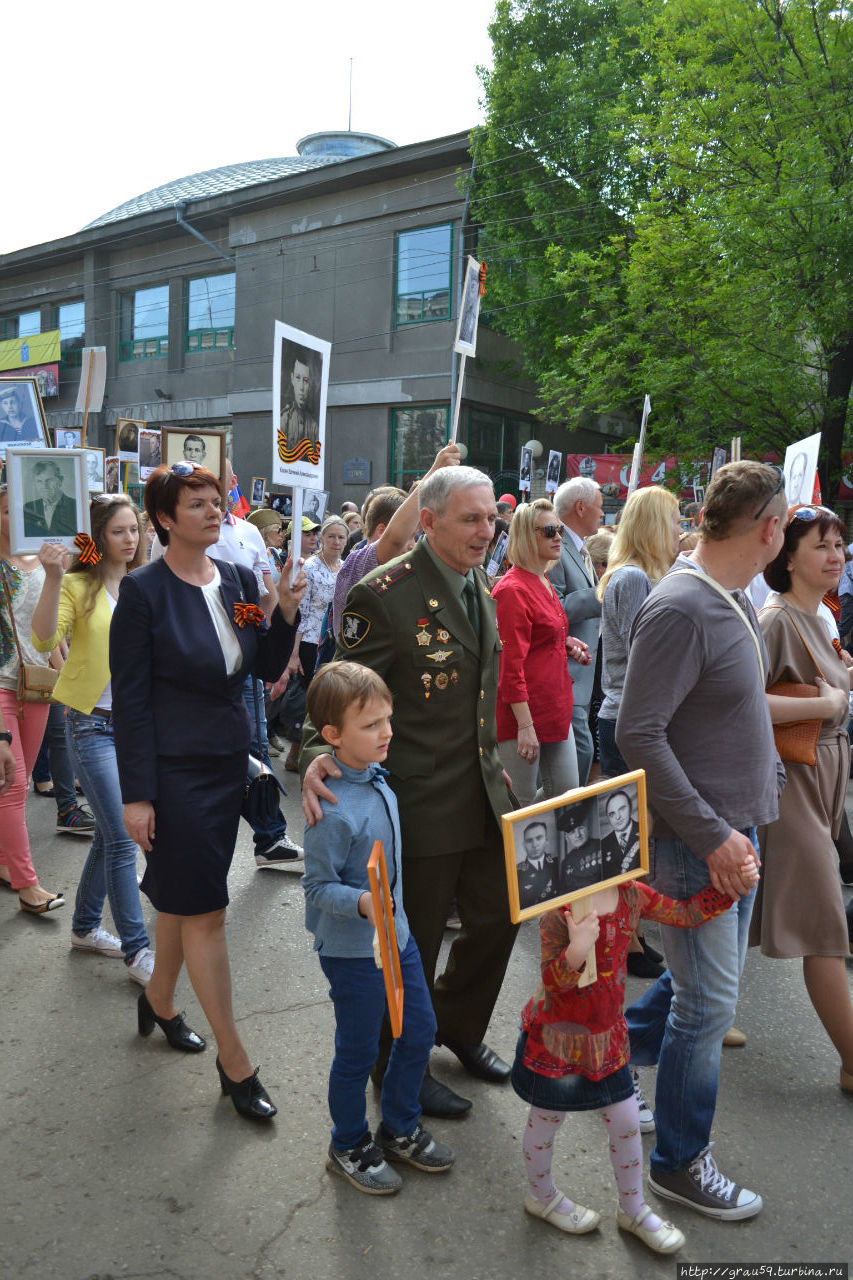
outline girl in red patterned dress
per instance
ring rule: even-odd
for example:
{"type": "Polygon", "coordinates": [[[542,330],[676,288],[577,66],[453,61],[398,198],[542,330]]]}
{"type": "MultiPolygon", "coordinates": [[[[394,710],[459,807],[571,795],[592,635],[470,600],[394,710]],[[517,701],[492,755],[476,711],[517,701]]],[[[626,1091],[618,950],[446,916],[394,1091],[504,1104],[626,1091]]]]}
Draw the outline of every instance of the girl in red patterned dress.
{"type": "MultiPolygon", "coordinates": [[[[637,1104],[629,1064],[628,1034],[623,1012],[627,949],[633,931],[641,917],[678,927],[695,927],[731,908],[732,901],[709,886],[687,902],[669,899],[636,880],[603,889],[587,900],[593,910],[576,923],[569,907],[549,911],[540,918],[542,983],[522,1013],[522,1027],[511,1078],[515,1092],[531,1106],[523,1141],[528,1183],[525,1211],[571,1234],[592,1231],[600,1221],[599,1213],[574,1202],[554,1187],[551,1170],[553,1140],[568,1111],[598,1110],[608,1129],[610,1155],[618,1190],[617,1225],[634,1234],[657,1253],[673,1253],[685,1242],[682,1232],[653,1213],[644,1200],[642,1184],[643,1157],[637,1104]],[[598,978],[583,988],[579,983],[589,951],[594,947],[598,978]]],[[[754,860],[742,869],[745,875],[757,881],[758,867],[754,860]]]]}

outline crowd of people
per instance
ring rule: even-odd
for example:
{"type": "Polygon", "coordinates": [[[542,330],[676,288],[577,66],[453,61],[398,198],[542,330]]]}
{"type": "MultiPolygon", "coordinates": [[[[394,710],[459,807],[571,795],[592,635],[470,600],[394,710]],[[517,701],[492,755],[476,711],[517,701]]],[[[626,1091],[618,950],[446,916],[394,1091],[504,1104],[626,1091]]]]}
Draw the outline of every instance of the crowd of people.
{"type": "Polygon", "coordinates": [[[602,1217],[553,1184],[553,1141],[568,1111],[598,1111],[605,1123],[617,1194],[616,1224],[660,1254],[680,1249],[685,1235],[645,1201],[641,1133],[655,1133],[647,1184],[658,1197],[720,1220],[746,1220],[762,1210],[761,1196],[721,1171],[711,1150],[722,1046],[733,1027],[740,979],[750,943],[770,957],[801,957],[807,993],[839,1057],[841,1090],[853,1094],[853,1013],[845,963],[852,936],[840,886],[851,870],[838,851],[850,765],[850,656],[842,645],[846,533],[835,513],[818,505],[787,506],[781,472],[765,463],[734,462],[718,470],[687,539],[676,497],[658,486],[631,494],[615,528],[603,528],[603,493],[590,478],[568,479],[551,498],[496,501],[491,482],[449,444],[410,493],[383,485],[362,506],[295,529],[267,506],[242,521],[223,509],[218,479],[197,461],[157,467],[144,488],[145,520],[124,495],[93,500],[90,538],[75,557],[47,541],[37,557],[12,555],[0,488],[0,880],[27,913],[51,919],[65,898],[39,883],[26,834],[26,789],[48,724],[48,702],[27,700],[19,676],[30,667],[58,669],[52,714],[61,706],[70,770],[62,786],[67,828],[92,838],[71,917],[71,946],[122,960],[138,985],[137,1026],[143,1038],[159,1027],[173,1049],[198,1054],[207,1044],[176,1009],[176,985],[184,965],[216,1044],[219,1084],[241,1116],[268,1123],[277,1113],[236,1027],[226,935],[227,880],[241,814],[252,817],[257,868],[303,863],[307,923],[335,1012],[327,1168],[366,1194],[391,1195],[403,1184],[393,1165],[446,1173],[456,1157],[422,1122],[463,1117],[473,1103],[431,1073],[431,1047],[443,1044],[474,1078],[511,1086],[529,1108],[523,1134],[527,1213],[570,1235],[596,1230],[602,1217]],[[485,1041],[514,943],[501,820],[507,812],[642,768],[652,820],[650,879],[612,880],[637,861],[639,830],[630,790],[617,783],[601,802],[557,807],[556,824],[567,851],[584,851],[601,811],[610,842],[585,887],[586,913],[548,903],[579,884],[550,858],[541,809],[522,825],[518,871],[524,902],[540,906],[541,983],[524,1008],[514,1063],[505,1062],[485,1041]],[[404,995],[402,1026],[392,1035],[382,974],[374,960],[377,917],[366,865],[376,839],[385,851],[404,995]],[[300,770],[305,850],[288,836],[284,817],[246,812],[247,779],[286,750],[285,769],[300,770]],[[627,971],[654,980],[623,1012],[627,971]],[[367,1119],[366,1090],[372,1078],[382,1118],[374,1133],[367,1119]],[[643,919],[660,924],[663,957],[643,939],[643,919]],[[154,939],[146,932],[139,889],[157,913],[154,939]],[[456,914],[460,924],[442,964],[446,924],[456,914]],[[760,583],[772,591],[758,614],[751,601],[760,583]],[[813,723],[810,746],[785,728],[813,723]],[[137,849],[145,853],[145,875],[136,883],[137,849]]]}

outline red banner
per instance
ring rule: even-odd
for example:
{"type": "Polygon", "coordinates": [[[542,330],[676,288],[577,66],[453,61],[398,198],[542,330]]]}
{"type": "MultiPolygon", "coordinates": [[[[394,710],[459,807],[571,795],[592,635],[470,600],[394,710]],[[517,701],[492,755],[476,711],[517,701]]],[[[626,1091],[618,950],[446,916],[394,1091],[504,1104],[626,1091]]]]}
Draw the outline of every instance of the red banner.
{"type": "Polygon", "coordinates": [[[14,370],[0,372],[0,379],[16,380],[27,377],[35,377],[42,400],[51,397],[56,397],[59,393],[59,364],[45,364],[47,365],[27,366],[14,370]]]}
{"type": "MultiPolygon", "coordinates": [[[[566,459],[566,479],[579,475],[597,482],[606,498],[624,501],[627,497],[633,454],[607,454],[603,455],[569,454],[566,459]]],[[[661,484],[676,471],[676,458],[672,456],[656,463],[647,463],[641,466],[638,483],[638,487],[661,484]]]]}

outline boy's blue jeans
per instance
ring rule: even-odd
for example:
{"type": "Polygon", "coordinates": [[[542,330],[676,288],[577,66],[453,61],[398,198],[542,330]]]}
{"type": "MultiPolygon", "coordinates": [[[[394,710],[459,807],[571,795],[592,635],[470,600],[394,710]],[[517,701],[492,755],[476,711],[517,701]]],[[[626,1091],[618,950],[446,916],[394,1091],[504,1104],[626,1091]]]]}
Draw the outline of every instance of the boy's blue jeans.
{"type": "MultiPolygon", "coordinates": [[[[625,1013],[630,1037],[632,1066],[658,1065],[655,1102],[656,1144],[650,1155],[651,1172],[672,1172],[687,1167],[709,1144],[717,1097],[722,1038],[733,1023],[755,894],[755,889],[726,912],[694,929],[660,926],[668,969],[625,1013]]],[[[654,888],[671,898],[688,899],[711,883],[706,864],[679,840],[655,838],[651,843],[651,878],[654,888]]],[[[757,849],[755,827],[743,831],[757,849]]]]}
{"type": "MultiPolygon", "coordinates": [[[[373,958],[321,956],[320,965],[330,984],[330,994],[335,1010],[335,1054],[329,1077],[329,1107],[333,1123],[332,1143],[339,1152],[352,1148],[368,1134],[365,1092],[371,1068],[377,1057],[380,1032],[386,1008],[384,979],[373,958]]],[[[385,1126],[395,1137],[412,1134],[420,1117],[419,1093],[436,1032],[436,1023],[417,945],[411,936],[400,957],[404,994],[402,1035],[394,1042],[382,1085],[381,1110],[385,1126]]]]}

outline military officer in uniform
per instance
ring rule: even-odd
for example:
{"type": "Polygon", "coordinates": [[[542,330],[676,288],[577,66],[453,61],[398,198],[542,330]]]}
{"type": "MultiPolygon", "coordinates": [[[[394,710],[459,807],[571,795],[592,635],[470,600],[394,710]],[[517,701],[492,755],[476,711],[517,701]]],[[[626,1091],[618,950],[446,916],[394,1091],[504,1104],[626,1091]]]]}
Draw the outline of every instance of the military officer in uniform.
{"type": "Polygon", "coordinates": [[[287,448],[292,449],[301,439],[317,444],[319,437],[318,421],[310,412],[312,384],[309,354],[301,348],[296,348],[290,375],[292,399],[281,413],[280,428],[286,439],[287,448]]]}
{"type": "MultiPolygon", "coordinates": [[[[496,748],[495,717],[499,646],[494,607],[481,566],[493,536],[496,508],[492,486],[484,474],[470,467],[446,467],[424,480],[417,494],[424,536],[412,551],[380,567],[351,589],[341,619],[336,656],[363,663],[382,675],[394,695],[393,736],[387,759],[388,777],[400,805],[405,909],[421,954],[438,1024],[437,1041],[454,1053],[471,1074],[490,1081],[508,1080],[510,1068],[483,1041],[511,952],[517,928],[510,923],[500,816],[512,806],[496,748]],[[453,942],[444,973],[435,975],[449,907],[455,897],[463,927],[453,942]]],[[[321,816],[316,795],[330,795],[321,780],[337,768],[311,725],[306,720],[300,762],[304,771],[303,805],[309,824],[321,816]]],[[[421,1094],[424,1114],[449,1117],[463,1114],[472,1105],[426,1072],[421,1094]]],[[[375,1080],[384,1068],[380,1058],[375,1080]]]]}
{"type": "Polygon", "coordinates": [[[559,869],[558,883],[559,893],[569,893],[601,881],[601,846],[597,831],[597,816],[594,799],[582,804],[567,805],[556,810],[555,817],[558,830],[564,833],[559,869]]]}
{"type": "Polygon", "coordinates": [[[518,880],[519,902],[522,908],[534,906],[555,896],[555,878],[556,862],[548,847],[547,827],[543,821],[535,820],[524,826],[522,836],[525,855],[524,859],[517,863],[516,871],[518,880]]]}

